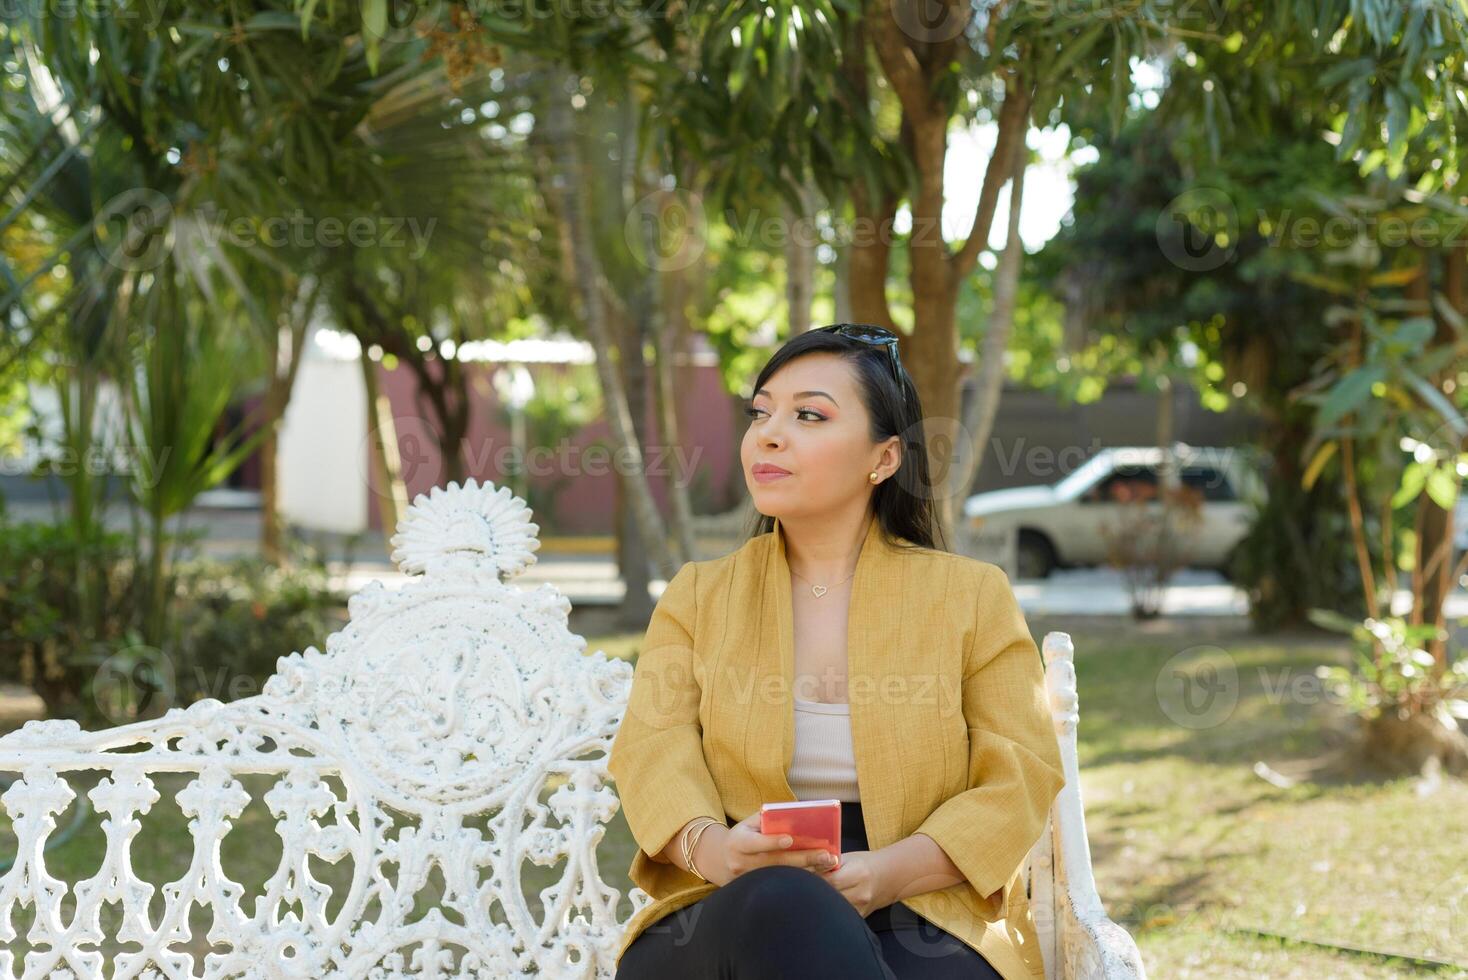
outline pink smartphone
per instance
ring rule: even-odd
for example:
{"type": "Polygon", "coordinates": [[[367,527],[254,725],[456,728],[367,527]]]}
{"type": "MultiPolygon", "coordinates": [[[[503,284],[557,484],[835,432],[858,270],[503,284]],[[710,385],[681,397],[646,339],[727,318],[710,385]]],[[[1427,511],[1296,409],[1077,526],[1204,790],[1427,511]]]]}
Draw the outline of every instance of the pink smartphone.
{"type": "Polygon", "coordinates": [[[841,805],[838,799],[768,803],[762,804],[760,830],[766,834],[789,834],[792,838],[791,850],[824,848],[836,858],[836,864],[829,871],[840,868],[841,846],[841,805]]]}

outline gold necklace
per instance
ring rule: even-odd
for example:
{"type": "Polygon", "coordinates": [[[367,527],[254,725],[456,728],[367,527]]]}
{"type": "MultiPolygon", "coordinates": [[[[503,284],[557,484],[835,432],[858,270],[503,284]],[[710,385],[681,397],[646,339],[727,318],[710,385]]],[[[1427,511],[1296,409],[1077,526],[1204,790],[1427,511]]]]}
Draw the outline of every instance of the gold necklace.
{"type": "MultiPolygon", "coordinates": [[[[816,585],[791,568],[790,571],[804,581],[811,585],[811,590],[816,598],[820,598],[829,591],[828,587],[816,585]]],[[[853,573],[835,585],[840,585],[854,577],[855,569],[853,573]]]]}

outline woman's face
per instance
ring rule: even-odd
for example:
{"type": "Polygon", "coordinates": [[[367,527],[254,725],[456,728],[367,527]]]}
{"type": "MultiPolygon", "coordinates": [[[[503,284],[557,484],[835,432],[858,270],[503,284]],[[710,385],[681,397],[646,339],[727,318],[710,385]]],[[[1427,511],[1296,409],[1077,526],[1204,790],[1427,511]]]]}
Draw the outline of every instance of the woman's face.
{"type": "Polygon", "coordinates": [[[756,509],[762,514],[783,519],[802,514],[832,513],[857,504],[862,508],[875,485],[868,478],[874,468],[882,481],[897,469],[900,459],[897,436],[876,444],[870,438],[870,417],[859,395],[857,378],[849,361],[837,354],[820,353],[804,355],[783,365],[753,394],[748,408],[749,422],[741,443],[742,469],[756,509]]]}

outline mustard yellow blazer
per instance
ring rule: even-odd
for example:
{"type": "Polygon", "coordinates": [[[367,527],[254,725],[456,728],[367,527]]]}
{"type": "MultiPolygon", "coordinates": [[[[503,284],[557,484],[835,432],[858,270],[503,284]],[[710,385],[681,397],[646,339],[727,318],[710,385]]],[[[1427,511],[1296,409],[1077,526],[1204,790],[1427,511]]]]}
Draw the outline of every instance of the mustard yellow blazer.
{"type": "MultiPolygon", "coordinates": [[[[875,851],[918,831],[936,841],[968,880],[900,901],[978,951],[1007,980],[1043,979],[1043,963],[1021,876],[1021,863],[1042,832],[1048,809],[1064,783],[1058,743],[1047,706],[1042,661],[1002,567],[887,537],[873,518],[859,554],[848,615],[847,683],[854,754],[868,846],[875,851]]],[[[774,528],[720,558],[687,563],[674,575],[656,605],[636,667],[628,707],[609,754],[609,767],[638,850],[629,877],[655,900],[630,919],[617,958],[648,925],[716,890],[675,865],[651,859],[695,816],[742,820],[765,803],[796,800],[786,780],[794,749],[794,661],[792,602],[784,534],[777,519],[774,528]]]]}

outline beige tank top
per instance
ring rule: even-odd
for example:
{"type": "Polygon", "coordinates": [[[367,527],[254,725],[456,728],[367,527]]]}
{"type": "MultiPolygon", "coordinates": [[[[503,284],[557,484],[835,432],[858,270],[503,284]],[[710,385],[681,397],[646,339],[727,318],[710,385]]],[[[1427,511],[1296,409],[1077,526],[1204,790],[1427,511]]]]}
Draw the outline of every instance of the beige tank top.
{"type": "Polygon", "coordinates": [[[849,704],[805,701],[795,698],[794,703],[795,743],[787,780],[797,799],[835,799],[854,802],[860,801],[850,727],[849,704]]]}

